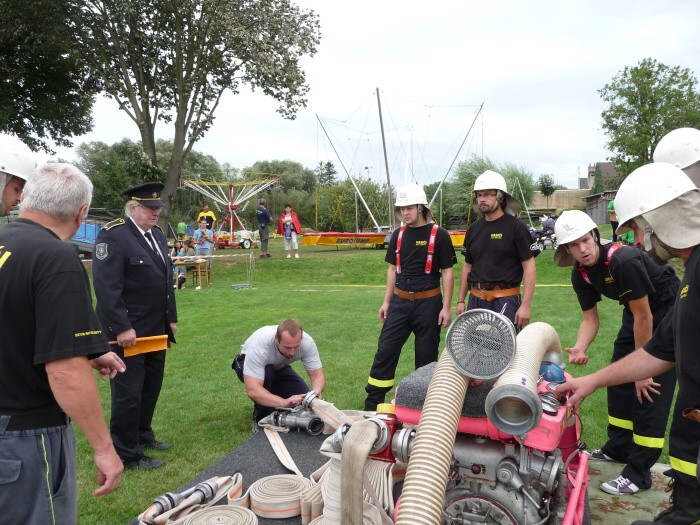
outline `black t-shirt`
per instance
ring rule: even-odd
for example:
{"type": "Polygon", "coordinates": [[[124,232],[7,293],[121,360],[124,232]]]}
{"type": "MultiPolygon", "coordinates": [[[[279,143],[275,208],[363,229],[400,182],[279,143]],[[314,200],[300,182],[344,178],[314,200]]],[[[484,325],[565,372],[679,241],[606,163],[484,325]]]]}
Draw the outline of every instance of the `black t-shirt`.
{"type": "Polygon", "coordinates": [[[653,356],[666,361],[675,362],[679,387],[679,394],[696,408],[700,408],[700,320],[697,315],[700,310],[700,248],[696,247],[686,263],[684,277],[681,283],[679,292],[672,311],[667,315],[654,333],[653,338],[642,347],[653,356]]]}
{"type": "Polygon", "coordinates": [[[73,357],[104,353],[110,350],[92,306],[88,276],[73,246],[60,240],[53,232],[28,219],[18,219],[0,230],[0,413],[7,414],[41,412],[56,408],[57,404],[49,385],[44,365],[49,362],[73,357]]]}
{"type": "Polygon", "coordinates": [[[467,263],[472,265],[469,277],[469,282],[511,283],[518,284],[522,282],[523,274],[522,262],[533,258],[530,248],[532,240],[528,229],[523,222],[509,214],[505,214],[492,222],[482,219],[471,224],[467,231],[462,251],[467,263]]]}
{"type": "MultiPolygon", "coordinates": [[[[433,224],[431,223],[416,228],[406,227],[402,237],[400,257],[401,269],[401,276],[405,277],[424,276],[428,249],[428,244],[433,224]]],[[[439,278],[441,274],[441,269],[452,268],[456,262],[455,252],[449,233],[439,226],[436,240],[431,275],[439,278]]],[[[397,240],[400,229],[396,229],[392,234],[385,257],[385,262],[396,266],[396,250],[397,240]]]]}
{"type": "Polygon", "coordinates": [[[618,246],[608,264],[608,252],[614,244],[601,245],[600,256],[595,266],[591,268],[585,268],[590,284],[586,282],[582,274],[578,262],[573,266],[571,277],[571,281],[582,310],[586,311],[594,307],[604,296],[617,301],[628,309],[628,302],[648,295],[650,304],[659,303],[665,299],[664,294],[668,284],[677,281],[674,270],[668,265],[659,265],[653,262],[647,254],[632,246],[618,246]]]}

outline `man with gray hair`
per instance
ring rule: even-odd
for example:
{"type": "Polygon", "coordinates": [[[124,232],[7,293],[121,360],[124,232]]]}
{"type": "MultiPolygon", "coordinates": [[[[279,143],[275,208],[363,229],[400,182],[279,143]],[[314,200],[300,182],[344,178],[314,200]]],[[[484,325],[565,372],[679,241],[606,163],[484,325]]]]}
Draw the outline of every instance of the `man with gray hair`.
{"type": "Polygon", "coordinates": [[[144,455],[144,449],[168,450],[171,445],[156,439],[152,427],[152,421],[164,376],[166,353],[164,349],[125,357],[125,350],[135,345],[137,338],[165,335],[169,345],[175,342],[177,315],[173,290],[173,273],[165,235],[157,224],[163,204],[160,197],[164,185],[158,182],[151,182],[127,189],[123,193],[128,199],[125,208],[125,218],[116,219],[105,225],[98,234],[93,253],[93,279],[97,301],[97,314],[104,332],[110,341],[116,341],[111,348],[124,359],[128,370],[110,383],[112,396],[110,428],[116,450],[127,468],[153,469],[164,465],[164,460],[144,455]]]}
{"type": "Polygon", "coordinates": [[[698,343],[700,336],[700,190],[679,168],[670,164],[657,162],[640,167],[630,174],[621,185],[615,199],[619,222],[618,234],[631,227],[635,234],[635,245],[652,252],[657,261],[666,261],[675,256],[683,260],[685,271],[673,309],[662,321],[649,341],[624,358],[590,375],[568,381],[556,389],[558,393],[570,393],[569,405],[576,405],[599,387],[616,385],[664,373],[675,366],[678,379],[678,390],[670,432],[669,457],[671,469],[665,473],[671,477],[671,507],[663,511],[653,521],[634,521],[633,525],[661,524],[670,525],[695,524],[700,516],[700,362],[698,358],[698,343]]]}
{"type": "Polygon", "coordinates": [[[74,248],[65,242],[74,235],[88,210],[92,194],[92,183],[76,168],[66,164],[46,164],[27,180],[18,220],[0,229],[0,386],[0,470],[4,478],[0,495],[1,522],[9,524],[44,523],[75,524],[77,520],[76,465],[75,435],[69,422],[73,420],[81,429],[94,451],[98,487],[92,495],[105,495],[115,490],[120,482],[123,466],[113,446],[104,420],[96,383],[90,367],[97,369],[103,379],[124,371],[124,363],[109,348],[92,306],[88,276],[74,248]]]}

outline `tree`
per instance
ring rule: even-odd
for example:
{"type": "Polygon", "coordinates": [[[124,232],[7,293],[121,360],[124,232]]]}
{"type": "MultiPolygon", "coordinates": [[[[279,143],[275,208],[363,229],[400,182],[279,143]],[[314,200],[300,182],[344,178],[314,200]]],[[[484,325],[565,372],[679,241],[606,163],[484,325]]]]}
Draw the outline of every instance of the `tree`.
{"type": "Polygon", "coordinates": [[[98,77],[102,79],[104,91],[117,102],[138,127],[144,151],[154,166],[160,165],[155,142],[155,128],[159,121],[173,124],[173,153],[166,169],[164,220],[168,218],[183,163],[197,141],[212,126],[215,111],[224,92],[228,90],[236,94],[244,83],[281,102],[279,112],[286,118],[294,118],[297,110],[305,105],[308,88],[299,61],[305,55],[314,56],[320,37],[318,16],[312,10],[302,10],[287,0],[177,0],[69,0],[75,11],[72,20],[74,32],[83,53],[98,77]]]}
{"type": "Polygon", "coordinates": [[[333,185],[336,181],[335,175],[338,173],[334,166],[332,162],[328,161],[324,163],[320,161],[316,170],[317,182],[319,186],[329,186],[333,185]]]}
{"type": "Polygon", "coordinates": [[[638,167],[652,161],[653,150],[664,135],[670,131],[679,127],[700,127],[700,93],[697,89],[698,80],[688,68],[670,67],[648,57],[632,67],[626,67],[598,92],[607,107],[602,111],[603,129],[609,138],[606,146],[614,155],[609,159],[616,164],[618,170],[625,176],[638,167]]]}
{"type": "Polygon", "coordinates": [[[554,193],[556,189],[556,185],[553,177],[549,174],[542,174],[539,178],[537,183],[540,191],[547,199],[547,207],[549,207],[549,203],[548,198],[554,193]]]}
{"type": "Polygon", "coordinates": [[[0,0],[0,78],[4,79],[0,85],[0,130],[15,134],[32,147],[51,151],[48,140],[62,146],[71,146],[70,137],[86,134],[92,127],[91,110],[98,85],[77,48],[73,36],[66,23],[66,14],[70,8],[68,0],[0,0]]]}

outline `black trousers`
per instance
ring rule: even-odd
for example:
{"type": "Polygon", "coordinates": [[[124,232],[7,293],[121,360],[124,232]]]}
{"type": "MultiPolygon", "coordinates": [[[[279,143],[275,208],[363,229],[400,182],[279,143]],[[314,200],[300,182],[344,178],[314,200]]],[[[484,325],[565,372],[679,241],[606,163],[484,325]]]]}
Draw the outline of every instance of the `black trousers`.
{"type": "MultiPolygon", "coordinates": [[[[265,378],[263,384],[264,388],[275,395],[285,398],[295,395],[309,393],[309,388],[305,381],[300,377],[292,367],[288,365],[277,370],[274,369],[273,365],[267,365],[265,368],[265,378]]],[[[254,403],[253,417],[254,423],[259,421],[274,411],[276,407],[267,407],[254,403]]]]}
{"type": "Polygon", "coordinates": [[[395,372],[399,361],[401,350],[412,332],[415,336],[415,369],[419,368],[437,360],[440,337],[439,314],[442,308],[442,295],[414,301],[404,300],[394,295],[391,300],[387,317],[382,327],[376,352],[366,387],[367,396],[363,410],[372,411],[376,410],[377,405],[384,402],[386,394],[395,386],[395,372]]]}
{"type": "Polygon", "coordinates": [[[669,455],[672,471],[671,476],[675,478],[680,482],[691,487],[696,491],[700,491],[700,423],[683,417],[682,413],[684,409],[698,406],[698,400],[686,399],[679,391],[674,408],[670,432],[669,455]]]}
{"type": "Polygon", "coordinates": [[[125,362],[126,372],[117,374],[110,382],[111,390],[111,411],[110,430],[115,449],[123,461],[139,460],[144,455],[138,442],[149,442],[155,439],[151,424],[163,381],[166,351],[151,352],[130,357],[123,357],[123,349],[116,350],[125,362]]]}

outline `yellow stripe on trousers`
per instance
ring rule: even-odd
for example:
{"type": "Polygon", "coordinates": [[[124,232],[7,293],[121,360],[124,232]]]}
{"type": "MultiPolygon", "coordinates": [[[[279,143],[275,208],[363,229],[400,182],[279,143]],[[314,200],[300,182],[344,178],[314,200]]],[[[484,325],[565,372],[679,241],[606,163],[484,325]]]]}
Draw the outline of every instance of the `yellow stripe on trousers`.
{"type": "Polygon", "coordinates": [[[395,379],[382,380],[373,378],[370,376],[367,381],[370,385],[382,388],[390,388],[394,386],[395,379]]]}

